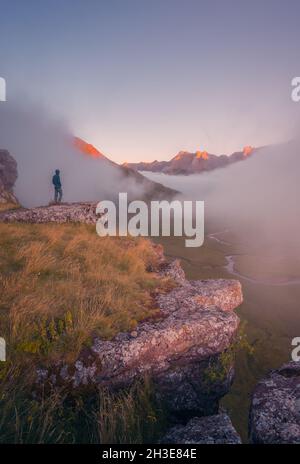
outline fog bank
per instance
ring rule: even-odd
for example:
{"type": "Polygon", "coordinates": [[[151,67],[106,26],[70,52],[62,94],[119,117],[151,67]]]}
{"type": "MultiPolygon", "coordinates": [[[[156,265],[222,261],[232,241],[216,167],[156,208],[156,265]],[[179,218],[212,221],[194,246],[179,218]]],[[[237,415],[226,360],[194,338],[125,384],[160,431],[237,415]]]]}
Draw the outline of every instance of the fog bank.
{"type": "Polygon", "coordinates": [[[79,152],[73,145],[73,135],[65,122],[52,116],[44,109],[29,103],[21,105],[10,101],[0,105],[0,148],[7,149],[16,160],[18,164],[18,177],[15,188],[15,194],[23,206],[30,207],[48,204],[53,198],[52,177],[55,169],[60,169],[63,188],[63,201],[99,201],[103,199],[114,199],[119,191],[125,191],[130,195],[138,197],[144,193],[144,189],[132,179],[124,177],[120,169],[107,161],[92,158],[79,152]]]}
{"type": "Polygon", "coordinates": [[[207,224],[213,223],[216,228],[223,229],[228,228],[237,236],[244,237],[251,245],[285,249],[300,245],[300,218],[299,209],[300,187],[299,179],[300,165],[300,140],[295,140],[288,143],[261,148],[251,157],[247,160],[222,169],[197,175],[187,176],[170,176],[162,174],[147,173],[148,177],[183,192],[183,199],[205,200],[205,217],[207,224]]]}

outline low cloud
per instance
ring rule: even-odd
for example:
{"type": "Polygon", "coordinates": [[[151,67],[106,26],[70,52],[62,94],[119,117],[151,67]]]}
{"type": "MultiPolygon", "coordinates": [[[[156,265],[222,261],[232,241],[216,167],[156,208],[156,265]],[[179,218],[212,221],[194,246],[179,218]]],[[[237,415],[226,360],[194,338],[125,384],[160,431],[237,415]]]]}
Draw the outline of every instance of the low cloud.
{"type": "Polygon", "coordinates": [[[10,101],[0,105],[0,148],[7,149],[16,160],[18,164],[18,178],[15,188],[15,192],[22,205],[30,207],[48,204],[53,198],[53,187],[51,181],[55,169],[60,169],[64,196],[63,201],[99,201],[103,199],[115,199],[120,191],[128,192],[129,196],[140,197],[153,185],[142,185],[130,177],[124,177],[120,168],[107,161],[100,161],[79,152],[74,146],[74,136],[65,122],[54,117],[45,110],[35,105],[27,103],[22,105],[10,101]]]}

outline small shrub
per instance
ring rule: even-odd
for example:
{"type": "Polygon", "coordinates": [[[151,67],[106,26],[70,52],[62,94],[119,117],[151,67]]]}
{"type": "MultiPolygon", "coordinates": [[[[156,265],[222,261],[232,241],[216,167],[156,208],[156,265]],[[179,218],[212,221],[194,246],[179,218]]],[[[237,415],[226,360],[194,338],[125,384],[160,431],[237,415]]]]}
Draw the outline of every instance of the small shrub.
{"type": "Polygon", "coordinates": [[[213,384],[217,383],[221,383],[225,381],[227,377],[228,373],[230,369],[234,364],[237,354],[242,351],[248,354],[248,355],[252,355],[254,350],[252,346],[249,344],[245,330],[245,324],[242,323],[234,340],[228,349],[220,354],[217,358],[214,358],[206,369],[204,373],[205,382],[208,388],[213,384]]]}

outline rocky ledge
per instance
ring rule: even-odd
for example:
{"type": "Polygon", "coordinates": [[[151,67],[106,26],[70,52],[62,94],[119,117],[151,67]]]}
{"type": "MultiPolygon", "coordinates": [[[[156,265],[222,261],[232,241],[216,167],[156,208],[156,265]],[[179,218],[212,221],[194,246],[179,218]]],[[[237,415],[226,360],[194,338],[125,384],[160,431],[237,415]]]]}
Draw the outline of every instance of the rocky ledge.
{"type": "Polygon", "coordinates": [[[55,204],[47,206],[43,206],[29,209],[21,208],[0,213],[0,222],[12,222],[35,223],[60,223],[75,222],[92,224],[96,223],[97,216],[96,213],[96,203],[86,202],[82,202],[78,203],[69,203],[55,204]]]}
{"type": "Polygon", "coordinates": [[[69,385],[72,389],[93,385],[101,385],[114,390],[130,386],[138,377],[150,376],[153,381],[157,395],[167,406],[170,412],[180,421],[198,415],[214,414],[218,412],[218,400],[228,392],[233,376],[233,366],[229,366],[225,376],[212,380],[206,375],[207,370],[218,364],[220,354],[227,350],[235,337],[239,324],[239,318],[233,311],[242,301],[242,294],[240,282],[233,280],[207,280],[192,282],[187,281],[177,260],[170,264],[163,263],[160,273],[166,276],[172,276],[178,285],[168,293],[157,295],[157,301],[160,311],[160,320],[147,321],[140,323],[134,332],[120,334],[111,341],[106,341],[96,338],[91,348],[83,350],[76,362],[71,365],[57,365],[54,370],[39,369],[38,382],[69,385]]]}
{"type": "Polygon", "coordinates": [[[274,444],[300,443],[300,362],[291,362],[283,365],[280,369],[271,371],[268,376],[259,382],[256,387],[253,394],[249,419],[249,430],[250,438],[253,443],[274,444]]]}
{"type": "Polygon", "coordinates": [[[174,427],[168,431],[161,441],[161,443],[168,444],[241,444],[241,439],[234,428],[227,414],[222,413],[206,417],[202,417],[200,418],[196,417],[192,419],[185,425],[179,425],[174,427]]]}

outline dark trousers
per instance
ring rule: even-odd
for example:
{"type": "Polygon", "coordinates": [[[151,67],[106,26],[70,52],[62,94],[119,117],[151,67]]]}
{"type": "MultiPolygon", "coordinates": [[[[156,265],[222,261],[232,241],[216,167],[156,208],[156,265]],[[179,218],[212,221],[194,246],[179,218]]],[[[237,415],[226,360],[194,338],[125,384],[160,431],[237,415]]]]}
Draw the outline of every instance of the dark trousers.
{"type": "Polygon", "coordinates": [[[55,190],[55,194],[54,199],[55,203],[60,203],[62,199],[62,189],[61,187],[57,188],[56,186],[55,190]]]}

